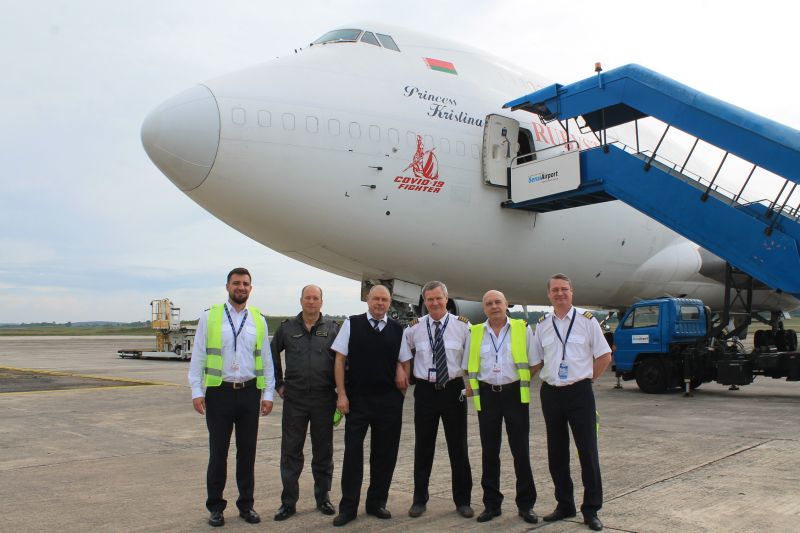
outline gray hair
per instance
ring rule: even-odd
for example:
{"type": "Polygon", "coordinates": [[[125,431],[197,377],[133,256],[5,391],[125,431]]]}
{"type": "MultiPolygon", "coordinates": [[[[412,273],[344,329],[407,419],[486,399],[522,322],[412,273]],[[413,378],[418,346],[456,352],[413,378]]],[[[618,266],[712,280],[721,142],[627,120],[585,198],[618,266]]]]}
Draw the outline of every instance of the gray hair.
{"type": "Polygon", "coordinates": [[[422,289],[423,300],[426,292],[434,290],[438,288],[441,288],[444,294],[445,298],[449,298],[448,293],[447,287],[442,281],[430,281],[425,284],[422,289]]]}
{"type": "Polygon", "coordinates": [[[320,293],[320,298],[322,298],[323,291],[322,291],[321,287],[318,286],[313,284],[311,284],[304,286],[301,290],[301,300],[304,295],[306,289],[313,287],[318,289],[320,293]]]}
{"type": "Polygon", "coordinates": [[[565,274],[561,273],[556,273],[549,278],[547,282],[547,290],[549,293],[550,287],[550,281],[556,279],[565,281],[568,283],[571,290],[573,289],[572,283],[570,279],[565,274]]]}

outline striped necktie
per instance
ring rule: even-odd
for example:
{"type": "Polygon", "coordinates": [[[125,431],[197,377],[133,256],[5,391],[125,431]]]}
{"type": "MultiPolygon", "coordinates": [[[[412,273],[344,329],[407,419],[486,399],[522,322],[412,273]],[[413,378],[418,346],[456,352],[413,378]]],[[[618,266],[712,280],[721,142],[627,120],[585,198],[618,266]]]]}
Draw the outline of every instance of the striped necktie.
{"type": "Polygon", "coordinates": [[[370,319],[373,323],[373,329],[376,331],[380,332],[380,328],[379,327],[380,321],[377,319],[373,319],[375,318],[371,319],[370,319]]]}
{"type": "Polygon", "coordinates": [[[442,385],[446,384],[449,378],[444,344],[440,321],[434,321],[435,328],[433,354],[433,362],[436,369],[437,383],[438,385],[442,385]]]}

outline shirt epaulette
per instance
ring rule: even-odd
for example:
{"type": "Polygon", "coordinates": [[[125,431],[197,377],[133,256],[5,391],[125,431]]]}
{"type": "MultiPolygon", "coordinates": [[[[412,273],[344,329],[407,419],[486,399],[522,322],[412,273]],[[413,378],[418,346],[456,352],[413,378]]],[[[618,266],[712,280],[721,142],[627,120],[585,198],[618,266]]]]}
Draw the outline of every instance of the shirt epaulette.
{"type": "Polygon", "coordinates": [[[462,316],[458,316],[458,320],[463,322],[465,323],[469,323],[469,319],[466,317],[462,316]]]}
{"type": "Polygon", "coordinates": [[[540,323],[544,321],[547,315],[545,314],[544,314],[540,316],[537,322],[538,323],[540,323]]]}
{"type": "Polygon", "coordinates": [[[583,313],[583,316],[589,319],[593,318],[593,314],[589,311],[588,310],[583,313]]]}
{"type": "Polygon", "coordinates": [[[419,323],[419,319],[418,318],[414,318],[409,322],[408,326],[410,327],[414,326],[419,323]]]}

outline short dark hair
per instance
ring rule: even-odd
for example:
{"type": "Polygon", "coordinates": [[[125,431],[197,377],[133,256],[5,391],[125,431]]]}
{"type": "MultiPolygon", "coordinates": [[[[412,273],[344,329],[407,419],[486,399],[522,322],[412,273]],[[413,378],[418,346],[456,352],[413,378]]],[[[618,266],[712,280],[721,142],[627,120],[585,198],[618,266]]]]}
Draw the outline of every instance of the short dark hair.
{"type": "Polygon", "coordinates": [[[305,290],[311,287],[314,287],[318,289],[320,293],[320,297],[322,300],[323,294],[323,290],[319,286],[312,284],[311,284],[304,286],[301,290],[301,300],[304,295],[305,291],[305,290]]]}
{"type": "Polygon", "coordinates": [[[247,275],[250,279],[252,284],[252,277],[250,273],[246,268],[242,267],[237,267],[230,271],[227,276],[227,284],[229,284],[232,276],[235,275],[247,275]]]}
{"type": "Polygon", "coordinates": [[[571,290],[573,289],[572,283],[570,279],[565,274],[561,273],[558,273],[553,275],[548,279],[547,284],[547,290],[549,293],[550,285],[550,281],[556,279],[560,280],[565,281],[568,283],[571,290]]]}

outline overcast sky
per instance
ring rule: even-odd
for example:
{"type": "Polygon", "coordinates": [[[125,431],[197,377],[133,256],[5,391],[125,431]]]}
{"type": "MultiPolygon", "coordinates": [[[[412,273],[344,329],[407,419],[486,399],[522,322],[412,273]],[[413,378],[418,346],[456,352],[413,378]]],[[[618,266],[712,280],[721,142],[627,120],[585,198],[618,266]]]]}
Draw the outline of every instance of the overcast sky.
{"type": "Polygon", "coordinates": [[[168,97],[209,78],[291,52],[336,26],[367,19],[403,26],[472,44],[564,84],[592,75],[595,60],[608,69],[634,61],[712,95],[796,128],[800,127],[798,104],[797,29],[799,7],[788,1],[583,1],[405,1],[267,2],[233,0],[21,1],[0,0],[0,96],[3,108],[0,153],[0,322],[111,320],[149,320],[149,300],[167,297],[182,309],[184,319],[196,318],[203,308],[224,298],[224,276],[233,265],[245,265],[253,272],[253,302],[271,314],[289,314],[297,311],[300,286],[314,282],[325,288],[325,311],[333,314],[362,312],[358,283],[314,269],[280,255],[237,233],[188,199],[148,159],[140,143],[140,126],[147,113],[168,97]]]}

